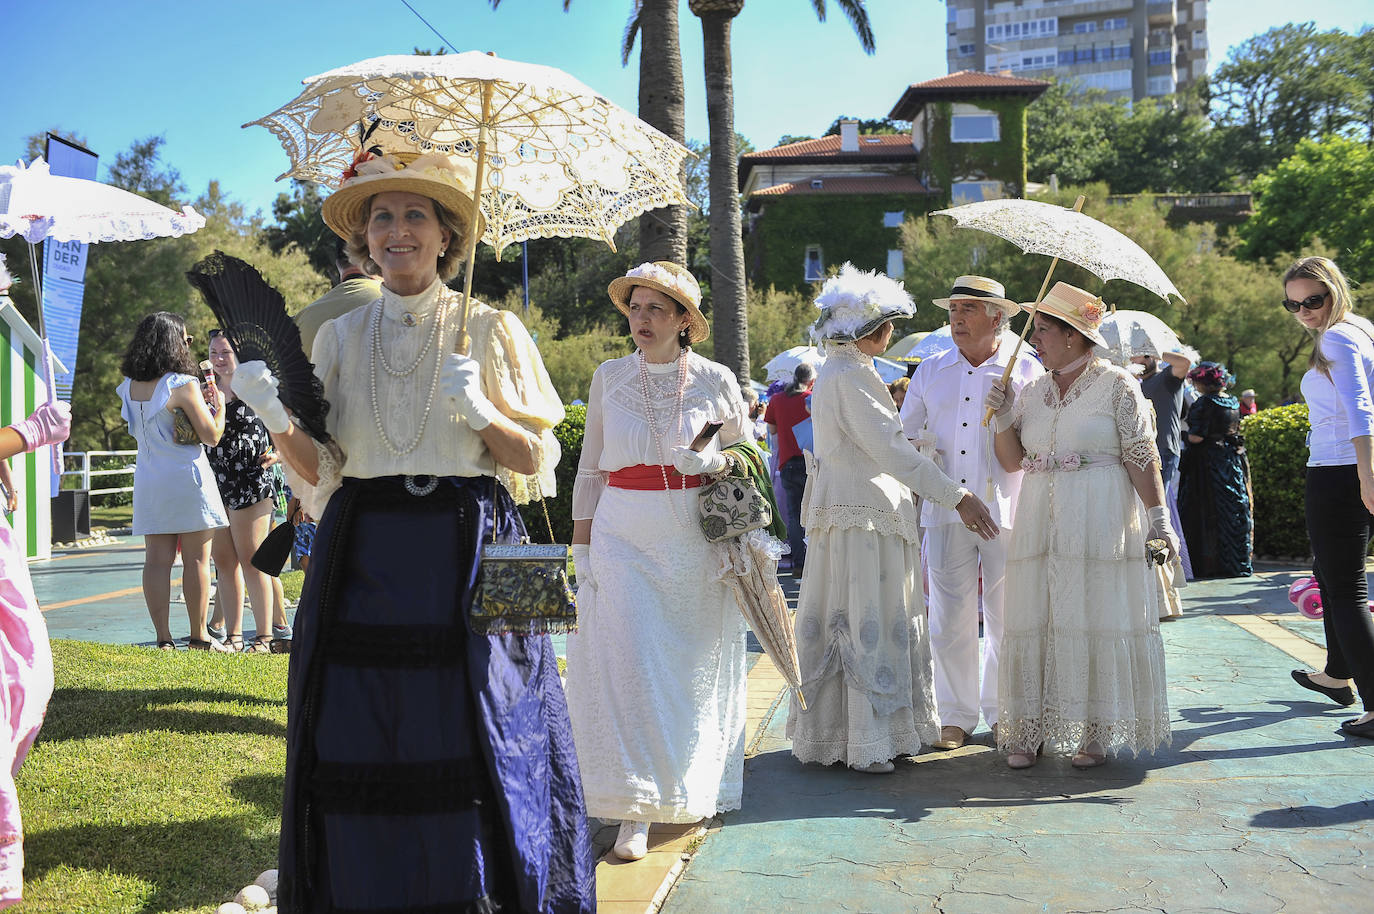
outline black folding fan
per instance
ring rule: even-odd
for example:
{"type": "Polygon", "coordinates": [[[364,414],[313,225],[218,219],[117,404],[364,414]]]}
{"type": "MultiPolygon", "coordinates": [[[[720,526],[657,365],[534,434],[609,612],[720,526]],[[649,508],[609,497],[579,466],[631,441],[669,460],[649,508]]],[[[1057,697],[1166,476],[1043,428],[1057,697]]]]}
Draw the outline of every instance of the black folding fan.
{"type": "Polygon", "coordinates": [[[323,387],[303,349],[299,329],[288,314],[281,294],[267,283],[256,269],[240,259],[216,251],[192,267],[187,276],[192,285],[202,293],[241,362],[263,360],[279,383],[278,396],[312,438],[322,442],[330,441],[325,422],[329,406],[323,395],[323,387]]]}

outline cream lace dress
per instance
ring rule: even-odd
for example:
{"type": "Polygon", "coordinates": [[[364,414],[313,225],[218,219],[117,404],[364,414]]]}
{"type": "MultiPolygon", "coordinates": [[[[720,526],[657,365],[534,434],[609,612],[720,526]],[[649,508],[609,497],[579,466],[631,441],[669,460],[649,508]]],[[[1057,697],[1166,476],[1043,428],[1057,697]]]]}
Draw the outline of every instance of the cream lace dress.
{"type": "Polygon", "coordinates": [[[868,358],[852,344],[831,344],[812,393],[815,457],[809,466],[803,516],[810,543],[795,625],[807,711],[793,699],[786,730],[799,761],[862,767],[918,751],[938,738],[939,731],[926,612],[922,596],[918,514],[911,490],[943,507],[952,509],[967,493],[906,440],[886,387],[868,358]]]}
{"type": "Polygon", "coordinates": [[[1122,462],[1141,468],[1158,461],[1151,407],[1128,373],[1099,359],[1089,365],[1061,399],[1052,377],[1047,374],[1025,388],[1016,401],[1014,416],[1027,457],[1057,461],[1076,453],[1082,464],[1077,470],[1026,471],[1008,548],[1004,629],[999,676],[999,747],[1005,751],[1030,750],[1044,742],[1070,750],[1097,741],[1110,753],[1151,751],[1171,740],[1163,648],[1160,636],[1152,573],[1146,566],[1141,506],[1122,462]]]}
{"type": "Polygon", "coordinates": [[[737,383],[725,367],[688,352],[682,418],[675,426],[678,363],[648,364],[649,399],[662,435],[662,461],[651,438],[636,354],[607,362],[596,370],[590,389],[585,437],[573,501],[573,518],[593,520],[590,549],[596,585],[578,589],[579,630],[568,638],[567,693],[588,815],[603,818],[658,822],[692,822],[741,805],[744,745],[746,653],[744,620],[731,589],[722,581],[725,548],[707,542],[697,523],[697,489],[635,491],[606,485],[610,470],[671,460],[671,447],[688,443],[708,420],[725,423],[707,452],[741,441],[751,429],[737,383]]]}

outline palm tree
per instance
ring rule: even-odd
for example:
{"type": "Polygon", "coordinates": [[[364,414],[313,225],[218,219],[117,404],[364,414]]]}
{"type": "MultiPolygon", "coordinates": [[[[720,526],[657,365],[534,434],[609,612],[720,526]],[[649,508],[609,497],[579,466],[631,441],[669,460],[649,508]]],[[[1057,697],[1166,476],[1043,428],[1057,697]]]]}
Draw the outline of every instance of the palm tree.
{"type": "MultiPolygon", "coordinates": [[[[634,0],[622,43],[622,64],[628,64],[637,36],[640,40],[639,117],[681,144],[685,144],[685,93],[679,42],[678,0],[634,0]]],[[[670,261],[686,265],[688,223],[686,206],[677,205],[647,212],[639,218],[640,259],[644,261],[670,261]]],[[[568,12],[572,0],[563,0],[563,11],[568,12]]],[[[493,9],[499,7],[501,0],[489,0],[493,9]]]]}
{"type": "MultiPolygon", "coordinates": [[[[688,0],[689,10],[702,21],[710,148],[710,258],[712,267],[710,281],[714,330],[714,358],[734,371],[742,383],[748,383],[749,364],[745,274],[738,191],[738,166],[733,119],[733,94],[730,40],[731,21],[742,11],[746,0],[688,0]]],[[[864,0],[836,0],[857,34],[865,52],[872,54],[875,44],[864,0]]],[[[825,0],[810,0],[817,17],[824,22],[826,14],[825,0]]]]}

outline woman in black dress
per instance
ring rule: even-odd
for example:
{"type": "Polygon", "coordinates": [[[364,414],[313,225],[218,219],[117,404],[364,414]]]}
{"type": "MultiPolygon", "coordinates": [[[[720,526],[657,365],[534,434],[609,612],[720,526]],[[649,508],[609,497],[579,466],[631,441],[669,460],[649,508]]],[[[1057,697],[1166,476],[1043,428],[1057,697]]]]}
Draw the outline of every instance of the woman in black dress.
{"type": "Polygon", "coordinates": [[[270,530],[275,498],[273,466],[278,461],[266,428],[249,407],[232,392],[232,378],[238,363],[232,346],[220,330],[211,331],[209,354],[216,385],[225,396],[225,431],[218,445],[205,449],[228,515],[229,526],[216,531],[212,544],[212,556],[217,572],[215,607],[209,628],[223,630],[226,647],[253,653],[270,653],[272,637],[269,616],[273,606],[272,578],[250,564],[252,556],[270,530]],[[242,638],[242,613],[245,588],[254,616],[256,637],[246,648],[242,638]]]}
{"type": "Polygon", "coordinates": [[[1202,362],[1188,374],[1199,394],[1189,409],[1186,421],[1188,445],[1180,460],[1179,503],[1183,532],[1187,542],[1194,576],[1200,579],[1251,575],[1251,522],[1248,463],[1239,429],[1239,401],[1224,389],[1233,379],[1219,362],[1202,362]]]}

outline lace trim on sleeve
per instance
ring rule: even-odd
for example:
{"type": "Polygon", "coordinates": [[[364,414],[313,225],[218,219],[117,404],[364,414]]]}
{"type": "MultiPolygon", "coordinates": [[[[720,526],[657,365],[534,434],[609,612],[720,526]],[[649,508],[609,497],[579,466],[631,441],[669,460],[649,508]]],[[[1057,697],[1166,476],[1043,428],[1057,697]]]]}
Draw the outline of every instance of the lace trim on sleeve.
{"type": "Polygon", "coordinates": [[[1121,444],[1122,462],[1143,470],[1151,464],[1159,463],[1159,455],[1155,439],[1156,433],[1151,411],[1145,408],[1143,395],[1138,385],[1122,374],[1115,378],[1113,396],[1115,403],[1115,419],[1121,444]]]}
{"type": "Polygon", "coordinates": [[[518,423],[531,438],[537,473],[529,475],[522,474],[500,464],[496,464],[496,475],[517,505],[524,505],[543,498],[552,498],[556,496],[556,484],[555,469],[561,457],[561,446],[549,428],[538,432],[529,428],[525,422],[518,423]]]}
{"type": "Polygon", "coordinates": [[[336,441],[332,441],[327,445],[311,438],[318,454],[317,483],[312,486],[299,476],[287,461],[281,461],[288,482],[294,495],[301,500],[303,511],[315,518],[320,518],[330,497],[341,485],[346,456],[336,441]]]}
{"type": "Polygon", "coordinates": [[[588,520],[593,518],[599,500],[606,487],[608,474],[597,470],[579,470],[574,483],[572,501],[572,519],[577,520],[588,520]]]}

